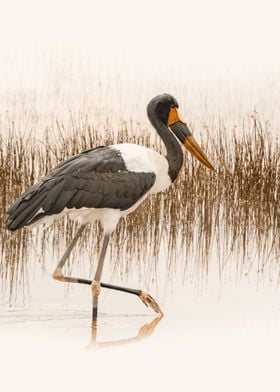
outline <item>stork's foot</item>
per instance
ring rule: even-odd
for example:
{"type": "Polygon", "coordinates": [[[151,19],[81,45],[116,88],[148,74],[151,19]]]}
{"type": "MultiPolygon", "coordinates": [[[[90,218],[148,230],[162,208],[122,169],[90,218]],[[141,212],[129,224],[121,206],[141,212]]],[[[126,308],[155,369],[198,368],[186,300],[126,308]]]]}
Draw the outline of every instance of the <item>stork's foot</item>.
{"type": "Polygon", "coordinates": [[[154,311],[162,316],[163,316],[163,313],[160,307],[151,295],[144,291],[142,291],[139,297],[142,301],[147,307],[151,307],[154,311]]]}

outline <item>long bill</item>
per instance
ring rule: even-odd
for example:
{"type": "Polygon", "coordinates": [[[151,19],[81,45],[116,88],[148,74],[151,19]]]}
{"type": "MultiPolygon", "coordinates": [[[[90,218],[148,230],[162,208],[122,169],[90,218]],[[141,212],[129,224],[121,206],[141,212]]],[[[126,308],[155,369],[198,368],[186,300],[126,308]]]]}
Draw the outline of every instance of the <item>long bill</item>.
{"type": "Polygon", "coordinates": [[[175,135],[189,152],[209,169],[215,171],[215,169],[213,165],[207,157],[192,135],[187,125],[180,119],[176,108],[171,108],[169,115],[168,121],[168,125],[172,131],[175,135]]]}

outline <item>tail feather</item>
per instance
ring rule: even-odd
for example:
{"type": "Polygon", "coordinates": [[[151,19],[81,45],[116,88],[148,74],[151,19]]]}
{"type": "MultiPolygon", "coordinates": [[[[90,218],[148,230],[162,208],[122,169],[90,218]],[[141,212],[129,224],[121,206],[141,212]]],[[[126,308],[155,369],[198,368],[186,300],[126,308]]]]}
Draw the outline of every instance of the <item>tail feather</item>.
{"type": "Polygon", "coordinates": [[[9,230],[14,231],[19,229],[25,226],[33,224],[48,215],[55,215],[60,213],[69,203],[78,191],[77,189],[70,190],[64,189],[64,181],[60,178],[51,178],[46,181],[37,183],[23,194],[20,198],[16,200],[14,204],[10,206],[7,212],[7,216],[6,225],[9,230]]]}
{"type": "Polygon", "coordinates": [[[33,219],[36,215],[42,206],[42,203],[45,197],[44,192],[39,192],[32,195],[32,197],[27,199],[22,197],[17,200],[9,209],[7,213],[7,218],[6,223],[8,230],[14,231],[23,227],[26,225],[30,224],[33,219]]]}

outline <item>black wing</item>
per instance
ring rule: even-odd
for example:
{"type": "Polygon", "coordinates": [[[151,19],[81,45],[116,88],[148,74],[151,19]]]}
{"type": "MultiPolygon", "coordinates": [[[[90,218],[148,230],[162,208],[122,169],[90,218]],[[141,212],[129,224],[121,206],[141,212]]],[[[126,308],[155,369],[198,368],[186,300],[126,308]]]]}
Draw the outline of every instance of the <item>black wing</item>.
{"type": "Polygon", "coordinates": [[[50,172],[50,174],[37,183],[20,196],[14,204],[10,206],[7,212],[7,228],[13,231],[36,222],[46,216],[60,213],[66,208],[70,209],[75,208],[77,209],[85,207],[90,208],[113,208],[122,210],[126,210],[132,206],[153,186],[156,177],[154,173],[131,172],[127,171],[125,164],[119,152],[113,148],[107,147],[98,147],[98,148],[86,151],[63,162],[50,172]]]}

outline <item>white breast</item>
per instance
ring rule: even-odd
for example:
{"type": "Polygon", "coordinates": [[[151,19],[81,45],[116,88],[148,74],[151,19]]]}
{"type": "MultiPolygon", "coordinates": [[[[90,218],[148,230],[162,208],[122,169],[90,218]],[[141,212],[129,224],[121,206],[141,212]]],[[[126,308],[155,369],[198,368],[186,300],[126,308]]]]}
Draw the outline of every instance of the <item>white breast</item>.
{"type": "Polygon", "coordinates": [[[111,148],[118,150],[121,154],[126,166],[128,171],[135,172],[152,172],[156,174],[156,180],[153,186],[148,193],[156,193],[164,190],[171,185],[171,181],[168,172],[169,167],[166,158],[161,155],[155,151],[140,145],[134,144],[125,143],[111,146],[111,148]]]}

